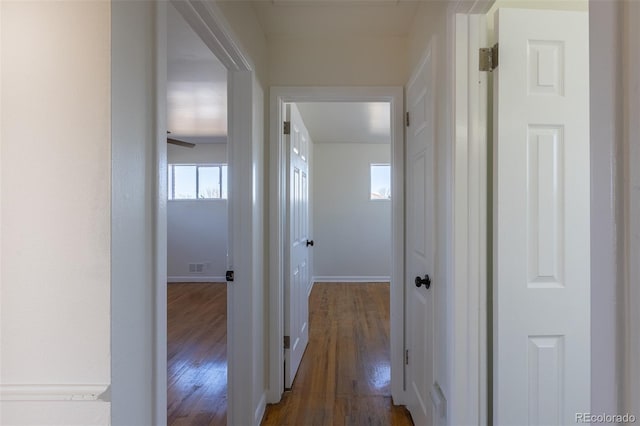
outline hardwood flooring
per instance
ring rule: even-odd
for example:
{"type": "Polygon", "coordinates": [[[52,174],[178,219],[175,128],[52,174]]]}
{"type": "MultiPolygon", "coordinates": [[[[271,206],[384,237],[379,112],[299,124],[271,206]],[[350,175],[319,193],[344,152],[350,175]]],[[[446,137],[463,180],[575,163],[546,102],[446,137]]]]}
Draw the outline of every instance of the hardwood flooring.
{"type": "Polygon", "coordinates": [[[371,283],[361,284],[315,283],[309,302],[310,311],[309,342],[291,391],[286,392],[279,404],[268,405],[262,424],[266,426],[346,425],[413,425],[410,415],[404,407],[393,405],[390,394],[389,311],[389,284],[371,283]]]}
{"type": "MultiPolygon", "coordinates": [[[[389,285],[376,283],[359,284],[315,283],[310,300],[310,340],[292,389],[284,394],[281,403],[268,406],[262,424],[284,426],[329,425],[342,426],[359,425],[414,425],[405,407],[393,406],[390,395],[389,313],[389,285]]],[[[168,402],[167,417],[169,426],[226,425],[227,396],[226,337],[226,284],[198,283],[172,284],[168,285],[168,402]]]]}
{"type": "Polygon", "coordinates": [[[172,426],[203,426],[226,425],[227,395],[227,355],[226,351],[227,311],[226,283],[172,283],[167,286],[167,332],[168,390],[167,425],[172,426]]]}

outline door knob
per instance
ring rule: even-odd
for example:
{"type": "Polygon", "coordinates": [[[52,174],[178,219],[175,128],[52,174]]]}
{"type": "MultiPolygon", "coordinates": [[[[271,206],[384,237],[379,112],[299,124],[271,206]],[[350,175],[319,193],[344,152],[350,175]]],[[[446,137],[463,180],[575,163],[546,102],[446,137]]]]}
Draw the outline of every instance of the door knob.
{"type": "Polygon", "coordinates": [[[307,240],[306,243],[307,248],[309,246],[314,246],[314,241],[312,240],[307,240]]]}
{"type": "Polygon", "coordinates": [[[429,275],[425,275],[424,279],[419,276],[418,275],[415,279],[415,283],[416,287],[420,287],[423,285],[428,289],[430,288],[431,282],[429,275]]]}

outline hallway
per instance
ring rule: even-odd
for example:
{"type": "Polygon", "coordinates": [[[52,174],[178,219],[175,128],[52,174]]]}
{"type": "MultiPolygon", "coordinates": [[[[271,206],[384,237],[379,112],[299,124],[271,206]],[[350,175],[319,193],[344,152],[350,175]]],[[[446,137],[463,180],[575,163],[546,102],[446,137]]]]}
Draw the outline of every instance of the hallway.
{"type": "Polygon", "coordinates": [[[389,283],[315,283],[309,299],[310,320],[309,342],[291,391],[285,393],[279,404],[267,406],[262,425],[413,425],[410,415],[404,407],[393,406],[391,399],[390,379],[389,328],[389,283]]]}

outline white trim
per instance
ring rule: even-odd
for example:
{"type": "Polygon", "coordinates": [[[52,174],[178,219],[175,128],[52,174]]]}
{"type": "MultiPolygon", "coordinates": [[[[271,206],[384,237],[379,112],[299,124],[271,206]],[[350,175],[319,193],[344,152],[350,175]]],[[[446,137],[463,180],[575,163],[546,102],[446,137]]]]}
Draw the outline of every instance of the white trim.
{"type": "Polygon", "coordinates": [[[226,277],[222,276],[167,276],[167,283],[226,283],[226,277]]]}
{"type": "Polygon", "coordinates": [[[640,322],[640,254],[640,124],[638,120],[640,116],[640,49],[636,41],[640,38],[640,2],[623,2],[623,87],[624,99],[623,103],[624,119],[623,153],[624,205],[623,211],[624,221],[624,251],[623,255],[624,273],[624,332],[625,339],[624,359],[624,411],[640,416],[640,357],[640,334],[637,327],[640,322]]]}
{"type": "Polygon", "coordinates": [[[366,283],[388,283],[392,280],[390,276],[314,276],[313,279],[314,284],[317,283],[366,283]]]}
{"type": "Polygon", "coordinates": [[[469,15],[478,14],[486,14],[491,8],[496,1],[497,0],[476,0],[472,1],[462,0],[457,0],[457,4],[455,7],[455,14],[465,14],[469,15]]]}
{"type": "Polygon", "coordinates": [[[284,250],[282,234],[284,229],[284,172],[285,160],[281,130],[283,119],[282,107],[285,102],[339,102],[343,101],[376,102],[390,102],[392,110],[392,194],[392,271],[390,303],[391,317],[391,385],[394,404],[404,404],[405,400],[403,355],[404,351],[404,267],[403,263],[404,237],[403,215],[404,195],[404,149],[403,88],[399,87],[272,87],[270,94],[270,134],[271,138],[270,157],[270,177],[269,250],[270,254],[269,317],[269,358],[268,403],[274,403],[279,401],[284,391],[283,375],[283,353],[281,344],[283,337],[283,316],[284,250]]]}
{"type": "Polygon", "coordinates": [[[154,151],[155,180],[154,207],[153,214],[155,239],[154,250],[155,299],[153,303],[155,326],[153,337],[154,350],[152,388],[153,394],[153,414],[154,424],[161,426],[166,424],[167,390],[167,290],[166,286],[167,278],[167,200],[168,196],[166,131],[167,127],[166,119],[167,115],[166,97],[167,89],[167,4],[163,2],[156,2],[156,20],[155,24],[156,49],[155,62],[156,66],[155,91],[156,115],[155,113],[156,140],[154,151]]]}
{"type": "Polygon", "coordinates": [[[254,67],[247,55],[242,50],[235,36],[226,22],[218,6],[213,2],[197,0],[171,0],[172,5],[178,10],[187,22],[214,54],[221,63],[226,67],[229,72],[236,71],[244,71],[253,70],[254,67]]]}
{"type": "Polygon", "coordinates": [[[454,216],[453,229],[453,308],[452,387],[449,405],[452,424],[487,424],[487,418],[487,289],[487,200],[487,75],[478,71],[478,48],[485,47],[487,40],[486,20],[484,15],[457,14],[456,18],[455,61],[455,116],[453,162],[453,212],[454,216]]]}
{"type": "Polygon", "coordinates": [[[267,395],[266,392],[263,392],[258,404],[254,413],[254,423],[252,423],[256,426],[259,426],[261,423],[263,417],[266,410],[266,399],[267,395]]]}
{"type": "MultiPolygon", "coordinates": [[[[2,82],[4,81],[2,77],[3,70],[2,61],[3,55],[0,54],[0,128],[4,127],[3,126],[2,101],[3,86],[2,82]]],[[[2,194],[3,182],[2,175],[3,177],[2,168],[2,156],[3,136],[4,132],[0,131],[0,204],[2,201],[2,194]]],[[[2,277],[4,276],[3,271],[3,262],[0,260],[0,294],[3,292],[3,281],[2,277]]],[[[2,12],[3,8],[0,4],[0,46],[3,46],[2,39],[2,12]]],[[[2,210],[0,207],[0,242],[4,241],[2,238],[3,231],[2,220],[2,210]]],[[[0,347],[0,366],[4,365],[2,358],[3,351],[0,347]]],[[[2,314],[2,308],[3,304],[0,300],[0,318],[5,318],[2,314]]],[[[0,258],[3,259],[2,252],[2,247],[4,245],[0,243],[0,258]]],[[[2,328],[0,325],[0,342],[2,342],[2,328]]]]}
{"type": "Polygon", "coordinates": [[[254,274],[253,225],[253,169],[252,164],[253,136],[253,109],[252,105],[253,87],[253,72],[228,72],[229,138],[228,160],[230,165],[229,172],[229,193],[228,215],[229,236],[227,261],[229,270],[235,270],[235,284],[228,287],[227,297],[228,327],[227,341],[228,385],[227,391],[228,401],[227,425],[250,424],[252,420],[253,402],[248,396],[253,395],[253,369],[256,364],[253,359],[254,333],[252,315],[247,316],[247,312],[253,313],[253,304],[261,302],[253,300],[253,288],[257,278],[254,274]]]}
{"type": "Polygon", "coordinates": [[[0,387],[0,401],[96,401],[100,400],[107,401],[109,399],[102,396],[109,390],[110,385],[106,384],[25,384],[12,385],[2,384],[0,387]]]}
{"type": "Polygon", "coordinates": [[[449,424],[487,424],[489,397],[488,391],[487,300],[487,215],[486,196],[488,189],[486,176],[487,118],[487,87],[486,76],[477,71],[477,50],[486,40],[486,24],[483,15],[489,11],[496,0],[477,0],[470,2],[459,0],[447,10],[447,41],[446,48],[447,74],[452,76],[447,82],[447,96],[452,118],[449,136],[453,145],[452,158],[453,166],[451,187],[453,220],[450,236],[452,243],[451,262],[447,265],[451,277],[452,295],[448,306],[452,309],[448,318],[451,322],[450,351],[453,356],[448,373],[451,385],[447,407],[449,424]],[[480,82],[475,91],[471,86],[475,82],[480,82]],[[473,382],[471,387],[468,380],[473,382]]]}

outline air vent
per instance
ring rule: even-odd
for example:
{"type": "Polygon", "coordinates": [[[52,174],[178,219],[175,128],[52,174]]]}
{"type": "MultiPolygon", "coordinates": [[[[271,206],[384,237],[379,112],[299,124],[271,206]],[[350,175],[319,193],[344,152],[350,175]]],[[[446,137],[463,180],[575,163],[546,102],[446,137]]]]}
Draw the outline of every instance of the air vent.
{"type": "Polygon", "coordinates": [[[204,264],[202,263],[190,263],[189,266],[189,272],[192,273],[203,273],[204,269],[204,264]]]}

